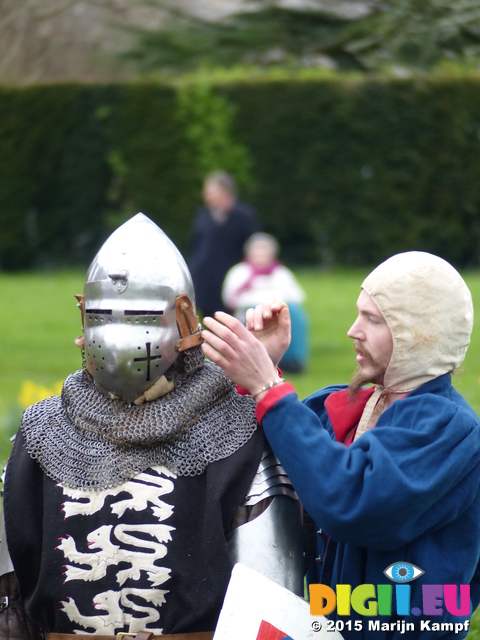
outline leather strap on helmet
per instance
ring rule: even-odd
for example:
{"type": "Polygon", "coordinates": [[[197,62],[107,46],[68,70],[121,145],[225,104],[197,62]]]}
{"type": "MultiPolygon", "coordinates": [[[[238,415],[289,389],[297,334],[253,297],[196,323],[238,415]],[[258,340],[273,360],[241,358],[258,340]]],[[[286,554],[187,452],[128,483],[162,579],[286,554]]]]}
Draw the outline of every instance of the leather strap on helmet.
{"type": "Polygon", "coordinates": [[[84,329],[84,325],[85,309],[84,295],[79,294],[75,294],[74,297],[76,298],[77,302],[77,307],[80,309],[81,313],[82,326],[82,330],[84,329]]]}
{"type": "Polygon", "coordinates": [[[187,295],[181,295],[176,298],[176,319],[179,332],[181,339],[177,340],[175,344],[175,351],[182,352],[188,349],[200,345],[204,341],[201,334],[201,326],[190,299],[187,295]]]}

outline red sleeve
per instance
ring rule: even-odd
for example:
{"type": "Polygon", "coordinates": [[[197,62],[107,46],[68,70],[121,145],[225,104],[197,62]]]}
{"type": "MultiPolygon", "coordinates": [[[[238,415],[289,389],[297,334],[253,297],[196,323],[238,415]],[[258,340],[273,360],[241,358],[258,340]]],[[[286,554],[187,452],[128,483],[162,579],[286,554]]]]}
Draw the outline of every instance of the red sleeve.
{"type": "Polygon", "coordinates": [[[239,385],[236,385],[237,394],[238,393],[241,395],[250,395],[250,392],[246,389],[243,387],[239,385]]]}
{"type": "Polygon", "coordinates": [[[265,395],[257,404],[255,412],[257,420],[260,425],[266,413],[280,400],[287,395],[296,392],[291,382],[287,382],[276,386],[267,391],[265,395]]]}

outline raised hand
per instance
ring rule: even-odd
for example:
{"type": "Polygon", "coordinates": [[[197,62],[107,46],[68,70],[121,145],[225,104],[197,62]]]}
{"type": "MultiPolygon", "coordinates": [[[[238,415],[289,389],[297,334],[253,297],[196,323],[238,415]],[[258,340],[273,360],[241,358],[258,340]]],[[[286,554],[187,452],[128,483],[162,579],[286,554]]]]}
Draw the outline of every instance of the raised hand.
{"type": "Polygon", "coordinates": [[[271,300],[264,304],[247,310],[246,317],[246,327],[265,347],[273,363],[277,365],[289,346],[291,338],[291,325],[289,309],[286,303],[278,300],[271,300]]]}
{"type": "MultiPolygon", "coordinates": [[[[221,367],[228,377],[254,394],[266,384],[279,377],[276,368],[266,348],[253,332],[246,329],[240,321],[224,312],[217,312],[214,318],[206,317],[203,321],[207,329],[203,330],[202,334],[205,340],[202,347],[206,356],[221,367]]],[[[270,339],[274,334],[273,325],[270,329],[270,339]]],[[[262,328],[260,332],[266,331],[266,327],[262,328]]]]}

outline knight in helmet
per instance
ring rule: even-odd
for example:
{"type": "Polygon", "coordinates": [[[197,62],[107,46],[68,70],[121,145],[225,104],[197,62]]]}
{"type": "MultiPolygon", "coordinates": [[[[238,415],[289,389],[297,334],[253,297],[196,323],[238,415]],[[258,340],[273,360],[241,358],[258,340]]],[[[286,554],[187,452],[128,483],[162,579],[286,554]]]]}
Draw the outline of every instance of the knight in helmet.
{"type": "Polygon", "coordinates": [[[83,367],[65,380],[61,396],[46,399],[25,411],[6,470],[0,554],[0,593],[3,616],[10,615],[10,628],[23,605],[29,626],[14,636],[32,638],[36,627],[43,633],[114,635],[144,631],[158,635],[214,631],[234,561],[242,561],[296,592],[302,594],[303,565],[299,502],[290,483],[257,426],[252,396],[240,393],[218,366],[204,358],[191,278],[181,254],[165,234],[141,213],[117,229],[105,242],[87,272],[83,296],[77,296],[82,315],[83,335],[76,343],[82,347],[83,367]]]}

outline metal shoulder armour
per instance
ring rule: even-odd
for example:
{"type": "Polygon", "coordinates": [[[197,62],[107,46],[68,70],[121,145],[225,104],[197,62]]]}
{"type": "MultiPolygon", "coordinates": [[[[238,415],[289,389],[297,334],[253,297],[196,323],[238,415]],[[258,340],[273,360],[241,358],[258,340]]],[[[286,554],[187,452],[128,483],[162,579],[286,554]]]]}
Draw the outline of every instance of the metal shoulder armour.
{"type": "Polygon", "coordinates": [[[247,509],[251,515],[244,518],[245,522],[231,531],[226,538],[233,563],[243,563],[300,596],[304,595],[304,577],[302,507],[289,479],[269,445],[266,444],[259,467],[247,494],[245,502],[240,509],[247,509]]]}

